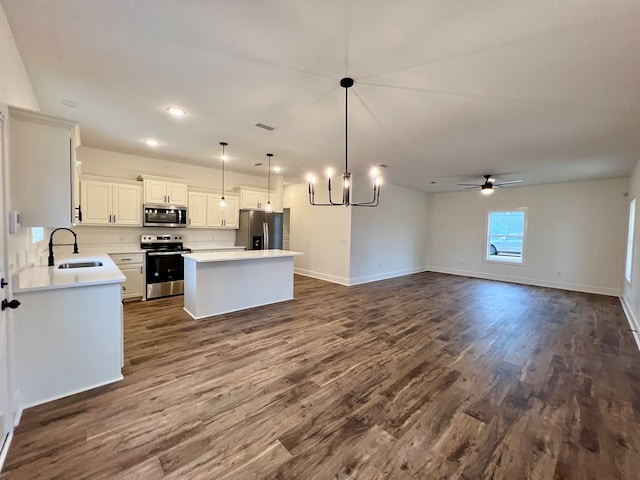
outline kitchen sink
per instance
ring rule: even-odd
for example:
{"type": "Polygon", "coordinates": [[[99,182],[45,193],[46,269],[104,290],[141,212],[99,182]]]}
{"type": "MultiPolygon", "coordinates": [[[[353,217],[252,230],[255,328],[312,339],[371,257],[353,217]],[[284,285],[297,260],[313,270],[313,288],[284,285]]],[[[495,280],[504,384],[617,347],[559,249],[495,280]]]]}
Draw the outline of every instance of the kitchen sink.
{"type": "Polygon", "coordinates": [[[59,269],[66,269],[83,268],[98,267],[103,266],[103,263],[99,261],[85,261],[83,262],[73,262],[63,263],[58,266],[59,269]]]}

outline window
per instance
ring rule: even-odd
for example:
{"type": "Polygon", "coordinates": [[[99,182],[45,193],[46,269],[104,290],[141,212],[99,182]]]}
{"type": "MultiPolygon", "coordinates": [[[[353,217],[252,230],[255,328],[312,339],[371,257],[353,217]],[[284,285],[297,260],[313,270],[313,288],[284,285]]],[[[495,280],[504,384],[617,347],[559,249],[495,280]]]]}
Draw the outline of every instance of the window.
{"type": "Polygon", "coordinates": [[[635,211],[636,199],[632,199],[630,203],[629,210],[628,234],[627,245],[626,259],[625,268],[625,278],[630,284],[631,280],[632,265],[633,253],[634,240],[635,220],[635,211]]]}
{"type": "Polygon", "coordinates": [[[44,228],[42,227],[33,227],[32,230],[32,243],[37,243],[43,240],[44,238],[44,228]]]}
{"type": "Polygon", "coordinates": [[[525,217],[526,211],[522,209],[510,211],[488,211],[487,239],[485,259],[489,261],[493,261],[505,263],[514,263],[519,264],[523,263],[525,224],[526,226],[525,217]]]}

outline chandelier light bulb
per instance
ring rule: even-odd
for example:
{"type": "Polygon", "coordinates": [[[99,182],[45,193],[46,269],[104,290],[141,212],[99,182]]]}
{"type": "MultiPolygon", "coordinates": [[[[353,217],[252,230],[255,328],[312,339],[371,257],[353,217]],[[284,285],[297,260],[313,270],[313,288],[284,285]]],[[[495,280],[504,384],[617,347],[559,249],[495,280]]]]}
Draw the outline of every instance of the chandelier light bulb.
{"type": "Polygon", "coordinates": [[[313,184],[315,184],[316,179],[312,174],[308,174],[307,177],[307,179],[308,183],[313,184]]]}
{"type": "Polygon", "coordinates": [[[379,186],[383,183],[383,179],[380,177],[375,177],[375,182],[374,180],[375,186],[379,186]]]}
{"type": "Polygon", "coordinates": [[[369,172],[370,177],[374,178],[374,179],[378,177],[379,173],[378,169],[376,167],[372,167],[374,168],[371,168],[370,173],[369,172]]]}
{"type": "Polygon", "coordinates": [[[326,170],[326,174],[328,178],[332,178],[334,174],[334,169],[332,167],[328,167],[326,170]]]}

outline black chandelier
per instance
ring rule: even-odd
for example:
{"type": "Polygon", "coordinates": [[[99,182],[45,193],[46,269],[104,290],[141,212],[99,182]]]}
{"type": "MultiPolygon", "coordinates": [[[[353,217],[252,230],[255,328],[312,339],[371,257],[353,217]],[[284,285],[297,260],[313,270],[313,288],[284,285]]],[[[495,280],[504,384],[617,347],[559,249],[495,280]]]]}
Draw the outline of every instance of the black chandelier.
{"type": "Polygon", "coordinates": [[[332,179],[333,173],[332,169],[328,169],[327,173],[328,179],[328,203],[315,203],[315,184],[316,178],[311,174],[307,177],[308,183],[309,201],[312,206],[340,206],[375,207],[379,205],[380,189],[382,178],[378,174],[376,170],[372,170],[373,193],[373,197],[371,201],[354,203],[351,199],[351,189],[352,183],[351,174],[348,169],[348,89],[353,86],[354,82],[352,78],[346,77],[340,80],[340,86],[345,89],[345,167],[342,176],[342,202],[337,202],[332,199],[332,179]]]}

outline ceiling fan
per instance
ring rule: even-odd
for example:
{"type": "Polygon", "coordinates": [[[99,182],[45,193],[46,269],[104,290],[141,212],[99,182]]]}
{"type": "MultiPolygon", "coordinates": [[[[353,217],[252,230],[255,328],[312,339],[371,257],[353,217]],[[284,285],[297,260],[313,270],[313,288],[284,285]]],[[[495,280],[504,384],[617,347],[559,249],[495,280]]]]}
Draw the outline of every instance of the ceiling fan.
{"type": "Polygon", "coordinates": [[[488,195],[492,193],[494,188],[499,188],[503,186],[520,183],[522,182],[522,180],[518,180],[502,182],[498,182],[490,175],[484,175],[485,180],[484,184],[458,184],[459,186],[463,186],[467,189],[471,189],[480,188],[482,194],[488,195]]]}

